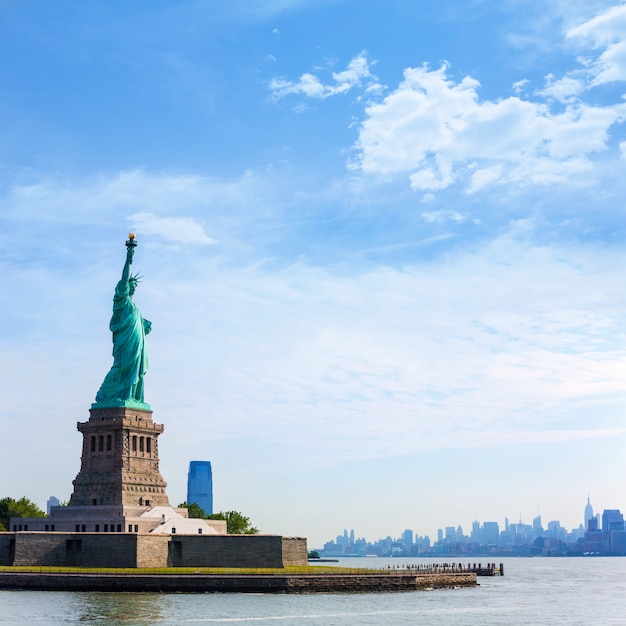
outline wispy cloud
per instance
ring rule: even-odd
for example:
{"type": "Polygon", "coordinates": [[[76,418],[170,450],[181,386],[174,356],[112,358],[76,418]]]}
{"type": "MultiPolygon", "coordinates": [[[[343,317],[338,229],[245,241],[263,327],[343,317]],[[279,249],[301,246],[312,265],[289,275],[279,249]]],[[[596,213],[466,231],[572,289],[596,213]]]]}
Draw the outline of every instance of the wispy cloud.
{"type": "Polygon", "coordinates": [[[332,72],[332,82],[323,82],[316,74],[306,73],[302,74],[297,82],[282,78],[274,78],[269,81],[268,86],[273,99],[278,100],[292,94],[301,95],[315,99],[325,99],[332,96],[345,94],[352,89],[365,86],[367,90],[371,92],[379,87],[376,77],[371,73],[371,64],[368,60],[365,52],[361,52],[353,58],[345,69],[339,72],[332,72]]]}
{"type": "Polygon", "coordinates": [[[457,211],[447,210],[440,210],[436,211],[424,212],[421,215],[424,220],[430,223],[450,221],[458,223],[470,220],[477,224],[481,222],[479,219],[470,217],[469,215],[463,214],[457,211]]]}
{"type": "MultiPolygon", "coordinates": [[[[329,269],[297,263],[277,270],[262,264],[232,266],[202,253],[203,246],[189,247],[183,272],[177,254],[146,245],[162,235],[158,229],[153,236],[145,230],[135,262],[146,276],[136,300],[155,328],[150,337],[151,369],[145,388],[163,416],[185,414],[185,430],[197,433],[191,448],[239,445],[232,440],[244,438],[270,447],[278,438],[286,449],[324,465],[457,446],[496,446],[522,441],[555,440],[568,429],[588,431],[585,413],[594,414],[594,429],[604,432],[617,426],[612,408],[622,394],[624,346],[615,341],[626,300],[615,290],[624,253],[588,246],[528,248],[522,231],[512,230],[480,250],[452,253],[445,264],[406,265],[402,268],[379,267],[347,276],[329,269]],[[195,409],[209,406],[212,427],[206,431],[206,416],[195,409]]],[[[24,411],[71,394],[75,376],[54,369],[52,354],[76,353],[82,390],[73,397],[77,407],[89,402],[109,364],[108,311],[117,265],[122,266],[123,241],[111,249],[96,248],[85,259],[88,270],[67,275],[64,269],[17,267],[5,288],[16,294],[3,309],[3,321],[15,330],[3,340],[3,380],[7,381],[7,402],[20,411],[18,380],[29,362],[38,363],[40,394],[24,411]]],[[[259,446],[258,463],[271,463],[259,446]]],[[[183,457],[190,453],[188,444],[174,454],[183,457]]],[[[453,213],[448,219],[465,219],[453,213]]]]}
{"type": "Polygon", "coordinates": [[[179,244],[197,244],[201,245],[216,244],[216,240],[206,235],[202,226],[193,217],[179,217],[175,218],[165,217],[158,217],[151,213],[139,213],[130,215],[128,219],[133,228],[140,230],[142,234],[148,237],[156,235],[166,241],[173,242],[179,244]]]}
{"type": "Polygon", "coordinates": [[[622,4],[614,7],[586,22],[568,30],[567,38],[579,38],[589,41],[595,49],[602,49],[601,55],[592,64],[592,75],[591,84],[595,86],[611,82],[626,80],[626,5],[622,4]]]}

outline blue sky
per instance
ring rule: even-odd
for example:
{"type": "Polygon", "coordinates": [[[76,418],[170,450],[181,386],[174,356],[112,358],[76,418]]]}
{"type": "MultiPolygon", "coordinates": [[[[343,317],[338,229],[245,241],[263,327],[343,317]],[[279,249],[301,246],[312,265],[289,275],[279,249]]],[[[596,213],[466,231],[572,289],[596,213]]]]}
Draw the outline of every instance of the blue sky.
{"type": "Polygon", "coordinates": [[[138,233],[135,266],[145,277],[134,299],[152,326],[145,397],[166,429],[160,441],[161,466],[173,504],[184,500],[187,464],[193,458],[213,461],[216,508],[242,510],[264,532],[307,536],[315,547],[348,527],[371,539],[410,528],[433,537],[439,527],[483,521],[558,519],[569,528],[579,525],[588,491],[594,508],[625,508],[626,294],[623,286],[626,172],[626,4],[556,0],[458,1],[253,0],[228,2],[0,1],[0,113],[1,427],[2,495],[68,499],[79,464],[81,442],[74,423],[83,421],[112,360],[108,321],[129,230],[138,233]]]}

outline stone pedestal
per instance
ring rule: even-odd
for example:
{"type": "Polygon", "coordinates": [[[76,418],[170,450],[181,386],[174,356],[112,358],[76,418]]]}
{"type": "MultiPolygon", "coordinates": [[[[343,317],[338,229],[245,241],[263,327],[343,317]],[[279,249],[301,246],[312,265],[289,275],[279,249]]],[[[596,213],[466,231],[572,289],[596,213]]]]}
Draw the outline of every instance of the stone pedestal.
{"type": "Polygon", "coordinates": [[[91,408],[89,421],[77,423],[77,428],[83,435],[83,442],[80,471],[73,482],[74,490],[70,500],[70,506],[98,506],[115,505],[149,507],[170,505],[166,492],[166,483],[159,470],[158,444],[157,439],[164,429],[164,425],[153,423],[151,410],[121,406],[108,408],[91,408]]]}

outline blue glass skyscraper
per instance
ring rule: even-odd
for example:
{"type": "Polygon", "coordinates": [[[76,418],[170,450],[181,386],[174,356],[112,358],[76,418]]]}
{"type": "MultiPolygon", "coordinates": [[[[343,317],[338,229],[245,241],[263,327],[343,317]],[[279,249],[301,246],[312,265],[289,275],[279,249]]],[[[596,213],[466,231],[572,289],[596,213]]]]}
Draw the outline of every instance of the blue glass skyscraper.
{"type": "Polygon", "coordinates": [[[213,508],[212,471],[210,461],[191,461],[189,466],[187,488],[187,501],[189,504],[196,503],[204,510],[206,514],[213,514],[213,508]]]}

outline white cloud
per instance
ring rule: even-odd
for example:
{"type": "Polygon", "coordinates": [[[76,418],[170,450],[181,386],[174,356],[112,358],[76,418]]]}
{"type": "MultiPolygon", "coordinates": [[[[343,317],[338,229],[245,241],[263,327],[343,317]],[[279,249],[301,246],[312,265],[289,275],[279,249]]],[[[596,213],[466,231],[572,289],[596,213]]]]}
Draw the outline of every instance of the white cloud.
{"type": "Polygon", "coordinates": [[[567,33],[567,37],[583,37],[591,39],[598,46],[607,44],[607,43],[624,38],[626,31],[626,4],[620,4],[612,7],[589,20],[577,26],[570,28],[567,33]]]}
{"type": "Polygon", "coordinates": [[[370,65],[364,52],[362,52],[352,59],[345,70],[337,73],[333,73],[333,78],[337,86],[337,92],[342,93],[353,87],[362,85],[363,79],[369,79],[374,78],[370,71],[370,65]]]}
{"type": "Polygon", "coordinates": [[[586,85],[583,79],[577,78],[571,75],[564,77],[560,79],[556,79],[551,73],[546,78],[547,86],[538,92],[540,94],[561,102],[572,102],[585,90],[586,85]]]}
{"type": "Polygon", "coordinates": [[[275,98],[281,98],[288,94],[294,93],[298,93],[315,98],[323,98],[332,95],[332,88],[326,88],[317,77],[308,73],[302,75],[297,83],[293,83],[283,79],[272,79],[268,85],[275,98]]]}
{"type": "Polygon", "coordinates": [[[611,45],[603,52],[597,64],[598,72],[593,82],[594,85],[626,80],[626,41],[623,40],[619,42],[611,45]]]}
{"type": "Polygon", "coordinates": [[[364,51],[352,58],[345,70],[332,73],[333,83],[323,83],[321,79],[310,73],[303,73],[299,80],[295,82],[280,78],[275,78],[269,81],[268,86],[274,99],[280,99],[290,94],[298,94],[317,99],[323,99],[333,96],[346,93],[352,89],[365,85],[367,90],[374,92],[377,88],[376,77],[370,72],[370,64],[364,51]]]}
{"type": "Polygon", "coordinates": [[[514,97],[493,101],[480,101],[478,94],[479,83],[469,76],[457,83],[449,77],[447,65],[433,71],[425,66],[405,70],[403,82],[381,102],[368,106],[356,146],[356,160],[350,164],[365,173],[385,175],[408,172],[411,188],[426,191],[436,191],[460,182],[468,193],[474,193],[491,185],[508,183],[521,184],[584,183],[583,173],[592,171],[591,155],[608,148],[609,128],[626,116],[626,105],[592,106],[575,100],[559,112],[554,112],[545,104],[514,97]]]}
{"type": "Polygon", "coordinates": [[[443,158],[439,157],[434,157],[432,166],[423,168],[409,177],[411,188],[418,190],[434,190],[443,189],[449,186],[453,181],[451,164],[443,158]]]}
{"type": "Polygon", "coordinates": [[[607,9],[595,17],[567,31],[567,37],[600,50],[595,60],[581,57],[577,68],[560,76],[547,74],[545,87],[535,92],[531,98],[519,97],[529,80],[525,79],[513,83],[514,97],[485,100],[479,98],[480,83],[470,75],[458,81],[451,77],[448,64],[432,71],[426,64],[418,68],[407,68],[399,86],[380,101],[367,106],[355,147],[355,158],[347,165],[364,173],[385,176],[406,173],[412,189],[429,193],[460,185],[467,194],[474,194],[497,185],[521,186],[567,184],[579,186],[594,183],[599,174],[594,165],[597,153],[609,150],[611,127],[626,120],[626,105],[623,100],[601,105],[587,102],[584,97],[593,86],[626,79],[626,4],[607,9]]]}
{"type": "Polygon", "coordinates": [[[70,182],[57,179],[46,179],[12,186],[5,202],[5,216],[10,214],[15,221],[27,221],[37,216],[38,222],[51,223],[72,223],[77,226],[98,219],[109,223],[135,213],[152,213],[158,216],[178,217],[189,215],[196,217],[209,214],[214,221],[254,203],[257,208],[269,204],[268,197],[275,201],[273,189],[277,181],[269,181],[253,171],[247,171],[240,176],[230,179],[220,179],[206,176],[170,173],[153,173],[137,169],[120,172],[112,176],[97,176],[70,182]]]}
{"type": "Polygon", "coordinates": [[[597,49],[602,47],[603,51],[598,59],[592,65],[593,78],[591,84],[596,85],[612,82],[626,80],[626,4],[622,4],[613,7],[584,23],[570,29],[567,33],[567,38],[580,38],[588,41],[597,49]]]}
{"type": "Polygon", "coordinates": [[[457,211],[445,210],[440,210],[438,211],[424,212],[420,215],[426,222],[433,223],[439,223],[447,221],[452,221],[457,223],[464,222],[470,218],[466,215],[461,214],[457,211]]]}
{"type": "Polygon", "coordinates": [[[467,189],[467,193],[470,194],[476,193],[489,185],[498,182],[502,177],[502,165],[496,165],[494,166],[476,170],[472,175],[470,184],[467,189]]]}
{"type": "Polygon", "coordinates": [[[151,213],[142,212],[131,215],[128,219],[134,228],[143,235],[150,237],[155,235],[169,242],[173,242],[179,244],[194,244],[201,245],[216,244],[217,241],[206,235],[202,226],[193,217],[159,217],[151,213]]]}
{"type": "Polygon", "coordinates": [[[529,83],[528,79],[523,79],[513,83],[512,87],[515,93],[519,95],[523,90],[525,86],[529,83]]]}

